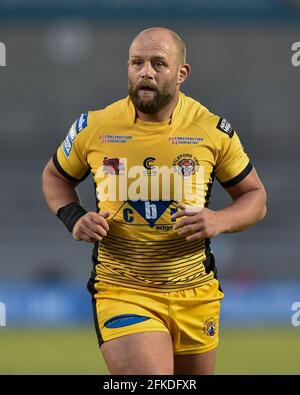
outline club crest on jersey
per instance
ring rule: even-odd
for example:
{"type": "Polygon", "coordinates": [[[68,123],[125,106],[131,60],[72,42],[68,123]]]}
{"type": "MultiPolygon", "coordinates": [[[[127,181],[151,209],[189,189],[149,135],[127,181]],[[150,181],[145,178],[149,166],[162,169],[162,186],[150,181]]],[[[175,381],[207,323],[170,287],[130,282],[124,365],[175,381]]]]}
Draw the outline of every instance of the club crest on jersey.
{"type": "Polygon", "coordinates": [[[230,123],[224,118],[220,118],[218,123],[216,127],[217,127],[217,129],[227,134],[232,138],[234,131],[230,123]]]}
{"type": "Polygon", "coordinates": [[[196,157],[192,157],[192,155],[190,154],[182,154],[177,157],[173,162],[173,169],[176,171],[186,179],[190,178],[198,169],[199,167],[199,162],[196,157]]]}
{"type": "Polygon", "coordinates": [[[115,175],[123,174],[122,173],[122,171],[126,170],[125,169],[124,163],[119,159],[121,158],[111,158],[105,157],[103,160],[103,170],[104,174],[115,175]]]}
{"type": "Polygon", "coordinates": [[[203,328],[203,332],[208,336],[211,338],[213,338],[215,336],[216,332],[216,323],[214,318],[212,317],[211,317],[205,321],[203,328]]]}

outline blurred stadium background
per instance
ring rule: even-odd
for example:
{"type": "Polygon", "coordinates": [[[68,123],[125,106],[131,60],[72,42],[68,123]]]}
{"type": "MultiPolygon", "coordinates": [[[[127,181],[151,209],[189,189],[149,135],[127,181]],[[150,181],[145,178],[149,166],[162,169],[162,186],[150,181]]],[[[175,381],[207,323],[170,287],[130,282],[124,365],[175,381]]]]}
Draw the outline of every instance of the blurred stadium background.
{"type": "MultiPolygon", "coordinates": [[[[126,61],[129,44],[139,31],[152,26],[166,26],[178,32],[186,41],[192,74],[182,91],[198,100],[212,111],[227,118],[238,132],[268,191],[268,217],[254,229],[241,233],[219,236],[212,244],[217,259],[219,275],[225,294],[223,304],[221,337],[217,373],[280,374],[300,374],[300,320],[291,306],[300,299],[299,230],[299,142],[300,67],[292,67],[292,43],[300,41],[300,1],[271,0],[204,0],[166,1],[48,0],[0,0],[0,41],[6,45],[6,67],[0,67],[0,164],[1,168],[0,221],[1,244],[0,259],[0,302],[6,306],[6,326],[0,326],[0,374],[65,374],[103,374],[107,372],[98,350],[86,284],[91,268],[91,246],[74,242],[59,221],[48,211],[41,192],[41,174],[44,166],[66,134],[70,126],[80,113],[99,108],[127,95],[126,61]]],[[[79,189],[86,208],[95,209],[92,181],[89,177],[79,189]]],[[[212,199],[214,208],[221,207],[230,201],[219,186],[214,185],[212,199]]]]}

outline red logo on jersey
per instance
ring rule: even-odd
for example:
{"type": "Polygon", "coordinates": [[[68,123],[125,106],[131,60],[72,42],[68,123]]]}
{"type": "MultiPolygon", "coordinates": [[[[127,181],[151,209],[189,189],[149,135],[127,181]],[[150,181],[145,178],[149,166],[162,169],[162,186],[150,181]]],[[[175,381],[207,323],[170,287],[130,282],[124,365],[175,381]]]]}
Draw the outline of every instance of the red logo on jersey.
{"type": "Polygon", "coordinates": [[[109,158],[105,157],[103,161],[103,171],[105,174],[118,175],[119,175],[119,171],[123,169],[123,166],[119,158],[109,158]]]}

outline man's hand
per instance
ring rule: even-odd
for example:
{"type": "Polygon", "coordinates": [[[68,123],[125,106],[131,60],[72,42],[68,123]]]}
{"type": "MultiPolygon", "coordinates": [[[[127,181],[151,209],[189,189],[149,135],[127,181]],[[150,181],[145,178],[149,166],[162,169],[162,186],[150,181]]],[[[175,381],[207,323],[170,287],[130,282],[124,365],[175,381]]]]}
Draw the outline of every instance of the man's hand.
{"type": "Polygon", "coordinates": [[[109,212],[98,212],[100,213],[93,212],[89,212],[79,218],[74,227],[72,232],[74,240],[79,240],[94,243],[102,240],[106,236],[109,229],[109,226],[106,220],[110,214],[109,212]]]}
{"type": "Polygon", "coordinates": [[[171,219],[185,217],[176,223],[173,229],[179,229],[178,234],[181,236],[186,236],[186,241],[193,241],[204,238],[208,238],[213,237],[217,235],[222,232],[220,221],[218,213],[213,211],[206,208],[198,208],[191,206],[186,205],[182,203],[178,203],[178,207],[182,209],[173,215],[171,219]]]}

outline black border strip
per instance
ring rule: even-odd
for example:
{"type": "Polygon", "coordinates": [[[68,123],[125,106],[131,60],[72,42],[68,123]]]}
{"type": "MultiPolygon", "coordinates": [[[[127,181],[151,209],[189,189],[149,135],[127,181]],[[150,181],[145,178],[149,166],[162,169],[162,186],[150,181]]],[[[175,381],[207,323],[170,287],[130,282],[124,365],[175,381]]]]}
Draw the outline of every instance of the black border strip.
{"type": "Polygon", "coordinates": [[[242,172],[230,180],[223,182],[222,183],[219,179],[220,184],[225,188],[228,188],[234,186],[244,179],[251,171],[253,169],[253,165],[249,162],[248,164],[242,172]]]}
{"type": "Polygon", "coordinates": [[[57,156],[57,152],[55,152],[52,157],[54,164],[56,168],[64,177],[73,182],[81,182],[85,180],[88,176],[90,173],[90,169],[85,173],[81,179],[78,179],[69,175],[61,166],[58,160],[57,156]]]}

